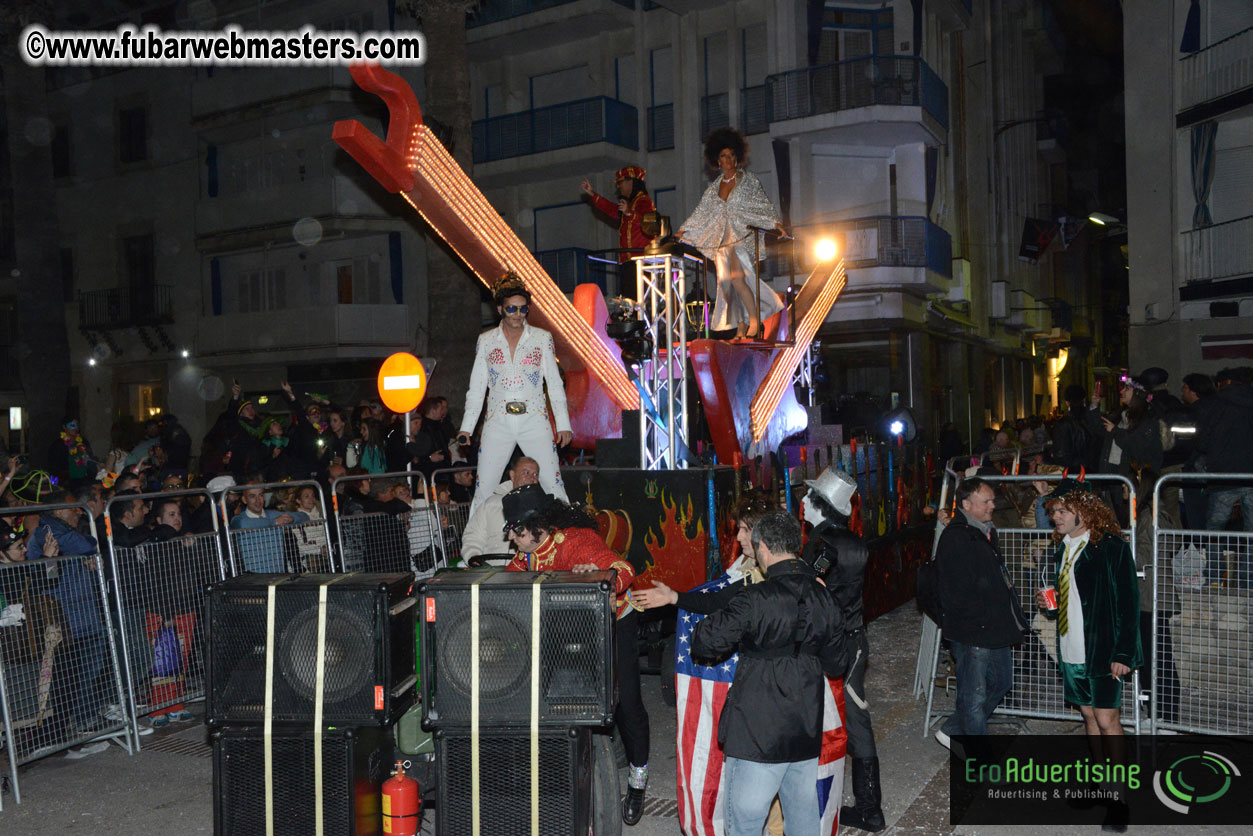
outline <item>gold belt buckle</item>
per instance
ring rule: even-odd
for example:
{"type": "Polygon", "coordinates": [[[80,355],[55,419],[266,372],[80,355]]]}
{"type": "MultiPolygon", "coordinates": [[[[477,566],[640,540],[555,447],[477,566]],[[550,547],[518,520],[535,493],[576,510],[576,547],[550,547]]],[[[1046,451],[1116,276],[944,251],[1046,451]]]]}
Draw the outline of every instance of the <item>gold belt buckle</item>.
{"type": "Polygon", "coordinates": [[[527,411],[526,402],[514,401],[512,402],[507,402],[506,409],[507,414],[516,415],[525,414],[527,411]]]}

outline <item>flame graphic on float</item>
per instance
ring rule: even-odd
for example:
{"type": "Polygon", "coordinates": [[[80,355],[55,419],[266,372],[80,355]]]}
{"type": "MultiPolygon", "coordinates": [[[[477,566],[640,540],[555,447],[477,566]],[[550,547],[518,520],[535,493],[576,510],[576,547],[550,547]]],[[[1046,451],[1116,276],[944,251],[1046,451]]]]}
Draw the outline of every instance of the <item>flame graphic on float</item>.
{"type": "Polygon", "coordinates": [[[686,591],[705,582],[705,566],[708,541],[703,518],[695,515],[690,496],[682,509],[663,488],[660,497],[664,515],[657,521],[657,533],[651,523],[643,542],[652,560],[648,569],[637,578],[636,587],[649,588],[655,579],[678,591],[686,591]],[[687,531],[695,517],[694,535],[689,537],[687,531]]]}

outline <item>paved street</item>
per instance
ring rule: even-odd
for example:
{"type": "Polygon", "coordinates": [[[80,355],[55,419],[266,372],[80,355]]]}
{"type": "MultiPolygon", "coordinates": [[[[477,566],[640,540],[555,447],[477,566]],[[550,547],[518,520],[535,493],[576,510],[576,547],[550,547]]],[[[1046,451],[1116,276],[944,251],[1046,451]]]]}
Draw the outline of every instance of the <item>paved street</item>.
{"type": "MultiPolygon", "coordinates": [[[[4,796],[4,810],[0,814],[0,832],[6,836],[89,832],[96,836],[212,833],[211,754],[200,725],[182,724],[144,738],[145,750],[132,758],[119,748],[75,762],[58,755],[32,765],[21,773],[24,804],[15,805],[11,793],[4,796]]],[[[871,624],[872,665],[867,680],[882,763],[887,834],[952,834],[988,836],[1027,832],[1044,836],[1099,833],[1099,827],[1054,826],[954,828],[948,824],[948,765],[946,752],[929,737],[919,736],[924,705],[910,698],[920,619],[911,603],[871,624]]],[[[650,797],[645,817],[636,828],[624,828],[625,836],[674,836],[678,831],[675,799],[674,714],[661,700],[656,678],[646,678],[645,693],[652,719],[653,757],[650,797]]],[[[1253,832],[1253,827],[1193,827],[1185,828],[1132,828],[1132,833],[1197,836],[1209,833],[1253,832]]],[[[1029,732],[1078,733],[1078,724],[1028,721],[1029,732]]],[[[424,814],[425,834],[434,834],[433,815],[424,814]]]]}

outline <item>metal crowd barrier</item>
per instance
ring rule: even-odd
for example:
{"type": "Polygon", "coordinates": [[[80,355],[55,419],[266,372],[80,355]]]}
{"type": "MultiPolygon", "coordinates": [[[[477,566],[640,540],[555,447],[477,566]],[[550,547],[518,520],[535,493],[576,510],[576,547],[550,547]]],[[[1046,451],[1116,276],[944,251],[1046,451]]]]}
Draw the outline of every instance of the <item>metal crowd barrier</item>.
{"type": "Polygon", "coordinates": [[[213,498],[206,489],[114,496],[106,505],[103,517],[108,544],[114,606],[121,642],[128,716],[137,727],[138,715],[163,715],[180,704],[203,700],[204,586],[227,577],[217,514],[211,514],[213,531],[182,535],[170,540],[150,539],[135,546],[120,546],[118,535],[124,525],[116,508],[137,500],[147,503],[196,496],[213,507],[213,498]]]}
{"type": "Polygon", "coordinates": [[[464,466],[434,470],[430,482],[430,489],[438,511],[441,534],[446,550],[447,565],[455,565],[461,558],[462,538],[468,522],[471,502],[452,502],[442,503],[438,501],[441,477],[446,476],[452,479],[458,472],[474,472],[477,468],[464,466]]]}
{"type": "Polygon", "coordinates": [[[17,767],[55,753],[101,739],[114,740],[133,754],[135,731],[123,708],[125,699],[112,615],[95,522],[87,505],[76,503],[29,506],[0,510],[0,517],[40,516],[31,537],[41,546],[50,529],[42,517],[66,509],[77,509],[86,515],[94,546],[92,553],[0,563],[0,591],[7,602],[0,620],[0,719],[3,723],[3,748],[7,752],[8,774],[18,804],[21,800],[17,767]]]}
{"type": "Polygon", "coordinates": [[[1180,473],[1162,476],[1154,487],[1152,528],[1153,630],[1154,661],[1150,707],[1150,726],[1191,733],[1234,735],[1253,734],[1253,474],[1180,473]],[[1166,491],[1204,486],[1207,504],[1229,491],[1239,491],[1245,531],[1184,530],[1174,505],[1162,499],[1166,491]]]}
{"type": "MultiPolygon", "coordinates": [[[[224,491],[218,501],[222,518],[228,521],[227,551],[230,575],[234,576],[243,573],[292,573],[344,571],[329,547],[332,542],[321,484],[312,480],[238,485],[224,491]],[[290,491],[293,498],[305,487],[313,487],[317,497],[317,517],[276,524],[276,520],[258,527],[245,527],[240,523],[247,518],[244,509],[233,515],[229,511],[229,502],[233,496],[241,496],[249,490],[258,489],[268,492],[290,491]]],[[[290,516],[300,512],[278,512],[290,516]]]]}
{"type": "MultiPolygon", "coordinates": [[[[1072,721],[1079,719],[1077,713],[1065,704],[1056,656],[1056,624],[1040,612],[1035,602],[1036,591],[1041,587],[1040,570],[1051,560],[1055,549],[1051,529],[998,527],[996,531],[1010,577],[1029,622],[1027,637],[1023,643],[1013,648],[1014,686],[994,713],[1005,716],[1072,721]]],[[[915,679],[915,696],[926,690],[927,704],[921,733],[926,736],[933,723],[946,713],[935,709],[934,703],[943,632],[924,614],[915,679]]],[[[1125,477],[1109,474],[1088,474],[1084,480],[1095,485],[1128,490],[1127,498],[1118,497],[1116,501],[1129,503],[1130,527],[1122,531],[1135,558],[1136,497],[1133,484],[1125,477]]],[[[999,489],[1034,491],[1032,481],[1059,482],[1062,474],[1016,476],[985,476],[980,478],[999,489]]],[[[1131,711],[1123,719],[1140,729],[1140,673],[1137,669],[1124,684],[1123,704],[1131,711]]],[[[941,509],[962,477],[947,468],[941,495],[941,509]]],[[[938,525],[933,554],[941,533],[938,525]]]]}
{"type": "Polygon", "coordinates": [[[447,553],[435,503],[429,499],[425,477],[419,472],[400,472],[347,476],[334,480],[331,487],[334,516],[341,571],[392,572],[412,572],[419,578],[429,577],[439,568],[447,566],[447,553]],[[359,492],[356,486],[363,482],[395,481],[398,485],[407,485],[409,479],[416,479],[417,490],[412,493],[409,511],[400,514],[363,510],[351,494],[359,492]]]}

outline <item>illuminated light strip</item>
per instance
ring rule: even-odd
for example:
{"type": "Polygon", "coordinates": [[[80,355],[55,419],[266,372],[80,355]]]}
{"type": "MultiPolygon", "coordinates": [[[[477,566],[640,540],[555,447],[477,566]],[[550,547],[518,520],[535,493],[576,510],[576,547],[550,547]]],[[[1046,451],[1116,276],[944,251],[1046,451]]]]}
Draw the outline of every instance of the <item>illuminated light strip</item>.
{"type": "Polygon", "coordinates": [[[638,409],[638,393],[630,382],[623,367],[534,258],[428,129],[423,125],[417,133],[421,142],[417,160],[415,193],[421,197],[423,180],[434,187],[427,195],[442,198],[442,206],[427,208],[428,199],[413,200],[407,195],[402,195],[489,288],[502,271],[501,266],[514,270],[524,281],[544,315],[621,408],[638,409]],[[453,214],[471,237],[460,246],[453,239],[456,229],[445,229],[441,219],[434,217],[436,207],[453,214]],[[495,263],[489,266],[470,256],[479,254],[462,251],[475,245],[495,263]]]}
{"type": "MultiPolygon", "coordinates": [[[[750,405],[750,427],[753,442],[761,440],[786,388],[791,385],[795,371],[848,279],[841,259],[817,287],[812,303],[805,310],[792,337],[793,344],[777,354],[750,405]]],[[[797,296],[794,306],[801,307],[811,286],[821,277],[816,267],[797,296]]]]}
{"type": "Polygon", "coordinates": [[[418,389],[422,384],[424,375],[394,375],[383,377],[383,388],[385,391],[418,389]]]}

